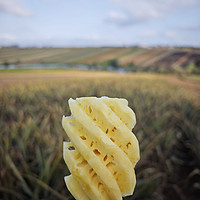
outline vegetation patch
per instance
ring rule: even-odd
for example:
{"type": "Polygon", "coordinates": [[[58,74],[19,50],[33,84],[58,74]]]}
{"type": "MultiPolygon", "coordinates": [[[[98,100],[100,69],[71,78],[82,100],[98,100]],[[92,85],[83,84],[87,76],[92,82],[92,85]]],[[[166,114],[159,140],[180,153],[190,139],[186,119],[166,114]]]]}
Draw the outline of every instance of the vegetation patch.
{"type": "MultiPolygon", "coordinates": [[[[74,98],[84,96],[100,96],[121,97],[126,98],[129,102],[129,106],[135,111],[137,119],[137,123],[134,131],[140,143],[141,155],[141,159],[136,166],[137,182],[134,197],[126,197],[125,200],[136,199],[170,199],[174,200],[191,199],[198,200],[200,193],[200,189],[199,185],[200,179],[200,145],[200,111],[199,106],[193,100],[188,98],[190,92],[183,85],[173,82],[173,77],[168,76],[168,79],[158,75],[147,75],[149,74],[131,76],[109,75],[106,74],[93,78],[87,76],[84,78],[82,73],[82,78],[60,79],[52,79],[40,81],[36,81],[32,80],[21,83],[12,81],[0,88],[0,127],[1,131],[0,150],[0,199],[68,199],[72,198],[68,192],[64,183],[63,177],[69,173],[62,157],[62,146],[63,141],[68,139],[61,125],[62,115],[70,115],[68,108],[67,101],[70,97],[74,98]]],[[[196,78],[190,81],[198,81],[198,78],[196,78]]],[[[187,83],[189,80],[182,80],[187,83]]],[[[199,93],[199,89],[195,90],[199,93]]]]}

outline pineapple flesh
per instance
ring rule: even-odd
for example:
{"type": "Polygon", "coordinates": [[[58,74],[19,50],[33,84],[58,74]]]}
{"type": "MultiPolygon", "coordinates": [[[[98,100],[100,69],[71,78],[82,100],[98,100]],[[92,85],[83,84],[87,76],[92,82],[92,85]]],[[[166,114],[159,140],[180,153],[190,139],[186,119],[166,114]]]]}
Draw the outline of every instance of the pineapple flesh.
{"type": "Polygon", "coordinates": [[[121,200],[123,195],[124,196],[132,195],[135,187],[136,181],[134,168],[137,162],[140,158],[139,146],[138,141],[132,131],[136,123],[135,113],[128,107],[128,101],[124,99],[103,97],[99,98],[93,97],[82,97],[75,100],[70,98],[68,102],[72,115],[68,117],[63,116],[62,125],[67,134],[70,139],[70,142],[64,142],[63,147],[63,157],[72,175],[65,177],[65,182],[69,190],[76,199],[104,200],[121,200]]]}

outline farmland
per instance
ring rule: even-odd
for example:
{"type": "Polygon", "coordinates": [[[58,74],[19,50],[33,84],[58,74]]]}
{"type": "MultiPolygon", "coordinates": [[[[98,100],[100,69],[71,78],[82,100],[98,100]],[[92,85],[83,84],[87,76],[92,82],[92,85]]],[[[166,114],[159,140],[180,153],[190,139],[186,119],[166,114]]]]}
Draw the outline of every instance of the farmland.
{"type": "MultiPolygon", "coordinates": [[[[200,177],[199,173],[200,165],[200,120],[200,77],[196,75],[181,75],[136,73],[124,74],[109,72],[51,69],[53,70],[1,70],[0,75],[0,127],[1,131],[0,150],[0,199],[10,200],[19,199],[73,199],[64,184],[63,177],[69,173],[62,157],[62,141],[68,139],[61,125],[62,115],[70,115],[67,101],[70,97],[74,98],[84,96],[96,96],[123,97],[129,101],[129,106],[136,112],[137,122],[134,132],[139,140],[141,152],[141,159],[136,166],[137,184],[133,197],[126,197],[125,200],[136,199],[151,200],[149,199],[178,200],[190,199],[197,200],[200,194],[200,177]]],[[[80,50],[78,61],[73,56],[73,49],[69,59],[74,62],[94,62],[94,60],[103,61],[117,55],[120,62],[130,61],[131,55],[138,51],[135,62],[143,63],[148,61],[150,54],[144,58],[139,57],[148,50],[116,49],[113,54],[110,48],[97,49],[96,53],[92,50],[93,55],[89,57],[80,50]],[[97,59],[98,54],[103,55],[97,59]]],[[[22,56],[26,62],[36,62],[37,54],[40,54],[41,63],[53,59],[40,49],[32,51],[32,58],[28,51],[22,52],[28,56],[22,56]]],[[[164,49],[160,53],[156,50],[151,52],[151,56],[167,54],[164,49]]],[[[15,63],[16,52],[13,48],[13,54],[6,55],[15,63]]],[[[53,55],[58,50],[49,49],[53,55]]]]}
{"type": "Polygon", "coordinates": [[[4,47],[0,49],[0,64],[5,65],[14,64],[19,66],[23,65],[32,64],[41,64],[58,63],[74,65],[77,64],[85,64],[91,66],[89,67],[102,66],[106,70],[111,64],[115,69],[120,68],[130,71],[140,71],[161,72],[196,73],[200,73],[199,65],[200,61],[200,49],[189,48],[167,47],[156,47],[152,48],[142,47],[135,47],[112,47],[90,48],[26,48],[8,47],[4,47]]]}

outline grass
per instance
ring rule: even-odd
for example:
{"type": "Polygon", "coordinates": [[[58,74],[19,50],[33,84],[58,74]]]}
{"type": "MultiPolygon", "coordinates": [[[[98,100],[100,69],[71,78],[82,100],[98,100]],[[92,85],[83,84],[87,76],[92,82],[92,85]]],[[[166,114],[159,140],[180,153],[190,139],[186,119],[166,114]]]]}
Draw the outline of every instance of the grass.
{"type": "Polygon", "coordinates": [[[141,159],[136,167],[137,185],[133,196],[124,198],[128,200],[133,199],[167,199],[178,200],[191,199],[198,200],[200,193],[200,126],[200,110],[198,98],[199,88],[199,80],[196,75],[194,83],[192,76],[188,79],[180,79],[174,76],[168,75],[143,74],[125,75],[102,72],[92,72],[53,70],[27,70],[11,72],[5,71],[0,73],[0,82],[2,82],[0,89],[0,128],[1,132],[0,149],[0,199],[8,200],[21,199],[73,199],[65,187],[63,177],[69,173],[62,157],[62,141],[68,139],[61,125],[62,115],[70,115],[67,101],[70,97],[74,98],[82,96],[98,96],[123,97],[129,101],[129,106],[136,112],[137,122],[134,132],[139,140],[141,152],[141,159]],[[9,79],[11,73],[14,75],[9,79]]]}

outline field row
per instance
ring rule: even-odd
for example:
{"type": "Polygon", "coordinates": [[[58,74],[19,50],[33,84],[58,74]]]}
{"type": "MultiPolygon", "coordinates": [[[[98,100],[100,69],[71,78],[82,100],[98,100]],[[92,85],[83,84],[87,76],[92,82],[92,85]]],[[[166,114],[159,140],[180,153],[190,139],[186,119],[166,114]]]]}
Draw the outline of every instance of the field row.
{"type": "Polygon", "coordinates": [[[0,63],[5,65],[12,64],[20,65],[27,64],[52,63],[75,64],[86,64],[91,66],[95,66],[100,65],[105,67],[105,68],[111,65],[115,68],[122,67],[129,70],[134,71],[157,71],[162,72],[185,71],[190,71],[194,70],[195,65],[199,65],[200,61],[200,49],[180,48],[152,48],[130,47],[129,48],[123,47],[103,47],[101,48],[29,48],[25,49],[21,48],[0,48],[0,63]]]}
{"type": "Polygon", "coordinates": [[[114,79],[118,80],[123,79],[132,79],[138,81],[142,80],[142,79],[154,81],[164,81],[178,88],[181,88],[187,91],[186,99],[193,99],[197,103],[199,103],[200,95],[200,76],[180,76],[159,74],[132,73],[128,73],[122,74],[114,72],[109,72],[101,71],[97,72],[95,71],[73,70],[54,69],[44,70],[41,69],[37,70],[28,69],[30,70],[10,70],[12,71],[6,70],[0,72],[0,85],[3,87],[17,83],[22,84],[29,82],[31,83],[36,82],[54,82],[70,80],[75,80],[80,81],[78,80],[97,79],[110,80],[114,79]]]}

